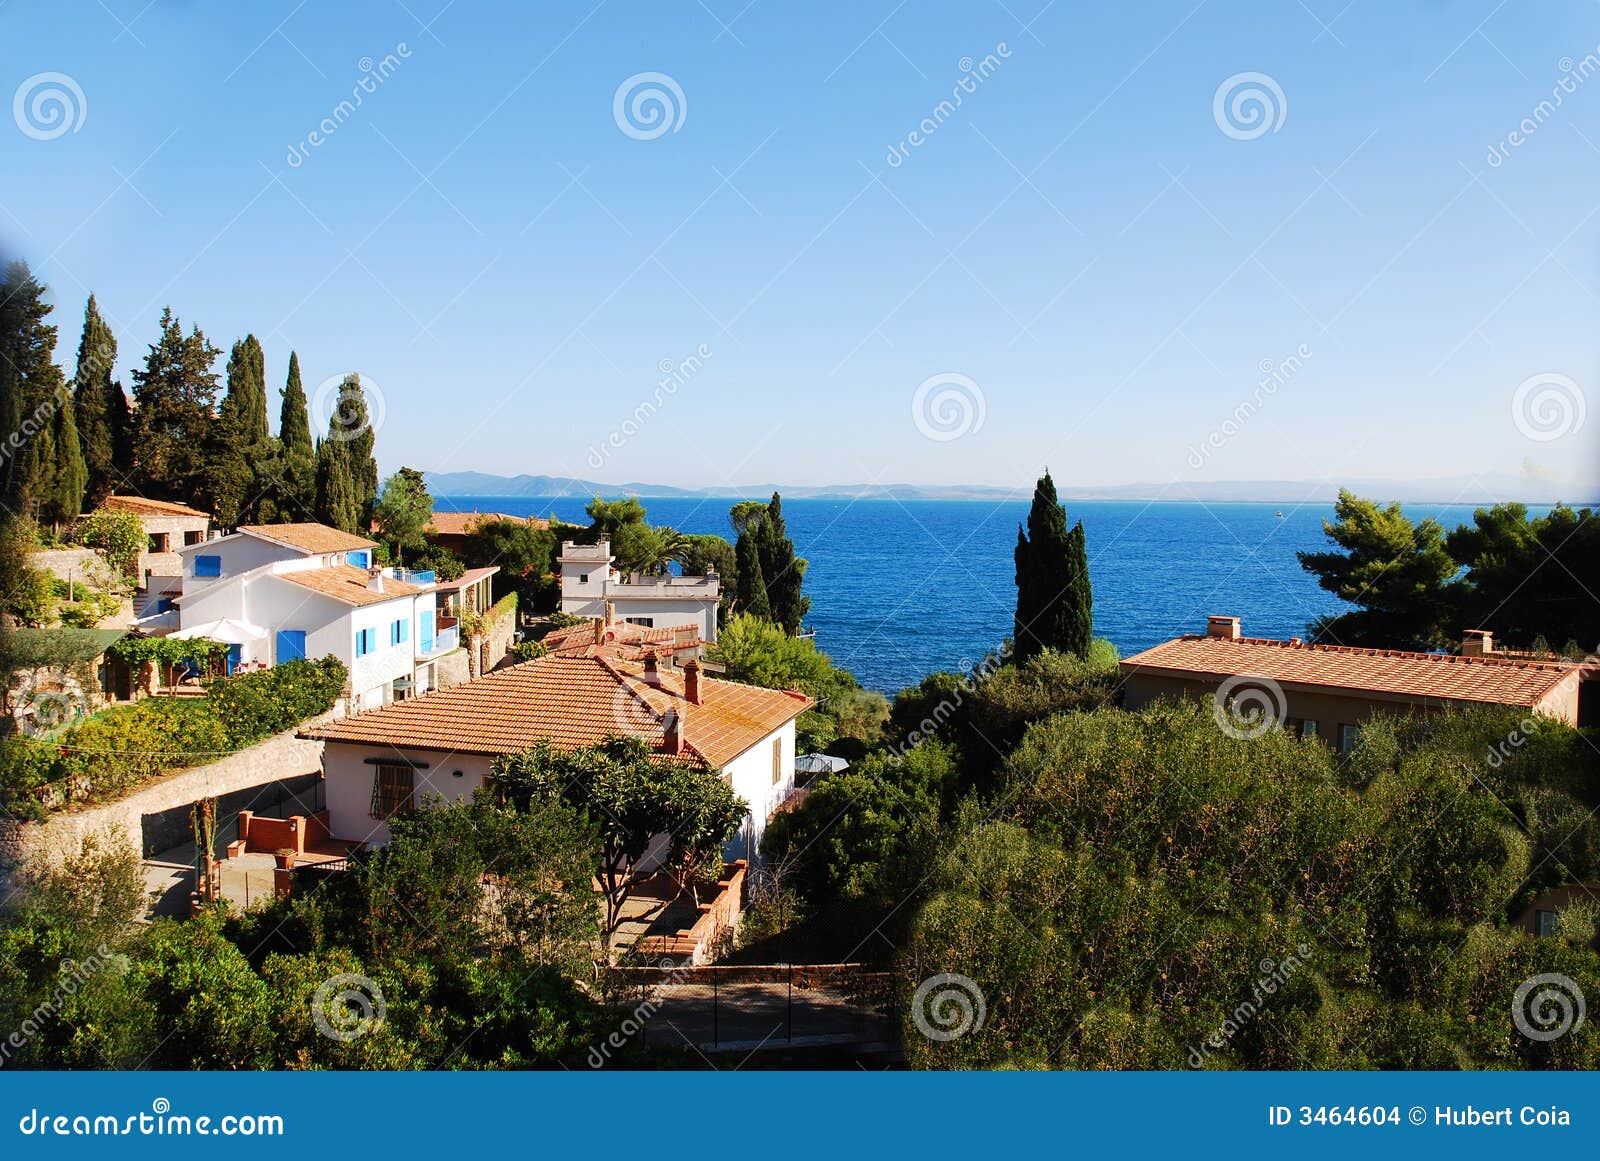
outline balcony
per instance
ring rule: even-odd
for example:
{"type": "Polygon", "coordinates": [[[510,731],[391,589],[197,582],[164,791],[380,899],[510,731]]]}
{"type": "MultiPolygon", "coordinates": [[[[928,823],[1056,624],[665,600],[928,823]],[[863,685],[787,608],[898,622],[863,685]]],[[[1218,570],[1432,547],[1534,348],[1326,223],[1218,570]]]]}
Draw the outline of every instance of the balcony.
{"type": "Polygon", "coordinates": [[[439,656],[453,651],[459,647],[459,622],[458,618],[439,617],[436,626],[436,632],[431,648],[419,650],[419,655],[425,658],[439,656]]]}
{"type": "Polygon", "coordinates": [[[420,586],[432,585],[437,583],[437,576],[435,570],[417,570],[401,568],[396,568],[392,570],[395,578],[407,583],[420,586]]]}

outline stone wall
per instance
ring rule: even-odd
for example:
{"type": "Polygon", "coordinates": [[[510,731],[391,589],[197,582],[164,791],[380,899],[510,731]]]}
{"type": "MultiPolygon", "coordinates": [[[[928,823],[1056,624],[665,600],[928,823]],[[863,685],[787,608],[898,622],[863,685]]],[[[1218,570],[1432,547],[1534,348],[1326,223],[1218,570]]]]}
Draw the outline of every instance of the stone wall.
{"type": "Polygon", "coordinates": [[[169,846],[183,842],[188,832],[181,810],[204,797],[217,797],[230,807],[227,815],[219,808],[219,823],[247,806],[250,791],[285,783],[295,787],[300,779],[320,775],[323,742],[296,738],[299,729],[343,716],[337,710],[213,763],[172,773],[117,801],[54,812],[43,822],[0,821],[0,861],[11,865],[30,855],[58,859],[78,849],[86,836],[120,834],[120,840],[146,855],[146,829],[151,831],[149,842],[169,846]]]}
{"type": "MultiPolygon", "coordinates": [[[[467,646],[471,656],[471,676],[476,677],[488,673],[503,661],[515,640],[516,622],[516,609],[514,601],[507,601],[505,610],[492,620],[486,621],[481,632],[468,640],[467,646]]],[[[501,610],[498,603],[490,613],[501,610]]]]}
{"type": "Polygon", "coordinates": [[[437,660],[435,672],[438,689],[446,689],[469,680],[471,676],[468,651],[464,648],[459,648],[437,660]]]}
{"type": "Polygon", "coordinates": [[[27,562],[31,567],[42,570],[63,581],[72,580],[102,591],[114,587],[119,579],[115,571],[96,550],[82,547],[38,550],[28,554],[27,562]]]}

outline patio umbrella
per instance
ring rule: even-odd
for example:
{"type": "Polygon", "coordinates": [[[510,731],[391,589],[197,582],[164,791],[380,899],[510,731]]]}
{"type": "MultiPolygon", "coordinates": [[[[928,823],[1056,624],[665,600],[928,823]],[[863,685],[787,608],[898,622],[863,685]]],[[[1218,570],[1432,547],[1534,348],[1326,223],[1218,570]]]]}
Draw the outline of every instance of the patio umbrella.
{"type": "Polygon", "coordinates": [[[182,629],[169,635],[173,639],[186,639],[205,638],[229,644],[242,644],[265,639],[268,633],[265,629],[250,623],[223,618],[182,629]]]}
{"type": "Polygon", "coordinates": [[[795,763],[796,773],[809,774],[837,773],[849,768],[849,763],[841,757],[815,753],[797,756],[795,763]]]}

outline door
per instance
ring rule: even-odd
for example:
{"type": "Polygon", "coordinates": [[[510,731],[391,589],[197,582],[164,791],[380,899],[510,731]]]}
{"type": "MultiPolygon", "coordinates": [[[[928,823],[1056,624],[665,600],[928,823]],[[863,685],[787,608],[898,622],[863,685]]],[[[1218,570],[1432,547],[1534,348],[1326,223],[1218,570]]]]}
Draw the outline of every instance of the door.
{"type": "Polygon", "coordinates": [[[238,644],[230,644],[227,651],[226,664],[226,671],[229,676],[233,675],[242,658],[242,646],[238,644]]]}
{"type": "Polygon", "coordinates": [[[297,630],[284,630],[276,634],[275,664],[282,664],[291,660],[303,660],[306,656],[306,632],[297,630]]]}

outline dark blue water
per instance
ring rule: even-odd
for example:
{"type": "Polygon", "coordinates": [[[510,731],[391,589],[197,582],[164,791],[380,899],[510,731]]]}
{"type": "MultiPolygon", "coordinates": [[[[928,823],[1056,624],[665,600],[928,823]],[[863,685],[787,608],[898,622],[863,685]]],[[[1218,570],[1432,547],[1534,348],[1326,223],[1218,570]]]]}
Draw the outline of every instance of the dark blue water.
{"type": "MultiPolygon", "coordinates": [[[[891,693],[938,669],[965,669],[1010,635],[1015,602],[1013,559],[1018,523],[1026,518],[1027,502],[784,499],[784,517],[799,554],[810,561],[804,587],[813,602],[806,626],[816,629],[818,645],[869,688],[891,693]]],[[[1126,656],[1184,632],[1202,631],[1207,614],[1239,615],[1249,635],[1275,637],[1302,636],[1309,621],[1344,606],[1299,568],[1295,553],[1325,547],[1321,526],[1332,506],[1284,506],[1282,519],[1272,504],[1085,501],[1067,503],[1068,517],[1085,526],[1094,593],[1094,633],[1112,641],[1126,656]]],[[[650,521],[686,532],[731,535],[726,516],[732,500],[645,499],[650,521]]],[[[441,510],[496,511],[519,515],[557,515],[566,521],[587,524],[582,498],[439,497],[441,510]]],[[[1470,517],[1470,508],[1432,513],[1451,526],[1470,517]]]]}

